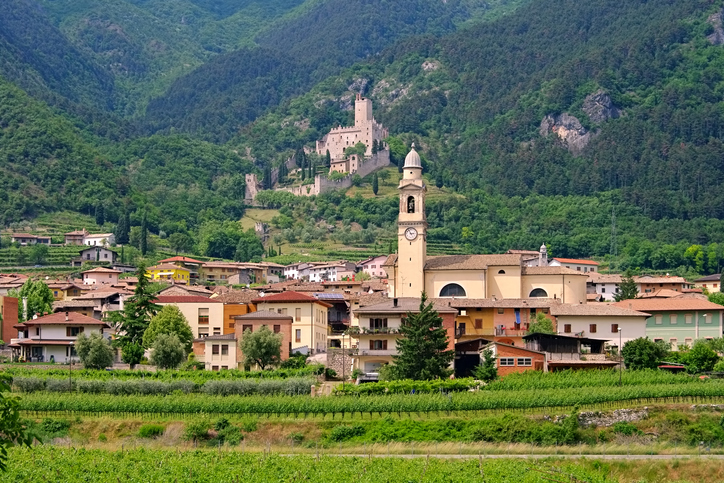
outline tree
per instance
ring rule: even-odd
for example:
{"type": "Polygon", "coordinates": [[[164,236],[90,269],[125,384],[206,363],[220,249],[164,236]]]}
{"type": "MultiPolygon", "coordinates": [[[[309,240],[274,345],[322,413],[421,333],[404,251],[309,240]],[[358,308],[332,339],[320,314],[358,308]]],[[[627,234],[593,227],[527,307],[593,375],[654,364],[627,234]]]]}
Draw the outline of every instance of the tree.
{"type": "Polygon", "coordinates": [[[372,190],[375,196],[378,194],[379,186],[379,182],[378,178],[377,173],[375,173],[373,174],[372,183],[372,190]]]}
{"type": "Polygon", "coordinates": [[[552,321],[545,314],[541,312],[537,312],[534,319],[529,325],[528,334],[540,333],[547,334],[556,334],[552,321]]]}
{"type": "Polygon", "coordinates": [[[192,352],[193,334],[191,328],[187,320],[178,307],[174,305],[166,305],[152,318],[143,336],[143,346],[149,348],[153,346],[158,336],[162,334],[172,334],[176,335],[182,344],[186,353],[192,352]]]}
{"type": "Polygon", "coordinates": [[[278,364],[281,358],[281,354],[282,334],[276,334],[270,331],[267,326],[263,326],[255,332],[248,329],[244,331],[240,345],[241,352],[247,365],[256,364],[263,370],[268,366],[278,364]]]}
{"type": "Polygon", "coordinates": [[[326,150],[325,159],[325,163],[327,168],[331,167],[331,155],[329,150],[326,150]]]}
{"type": "Polygon", "coordinates": [[[191,250],[193,246],[193,240],[188,234],[177,232],[170,235],[168,239],[170,245],[172,249],[174,249],[177,256],[179,252],[187,252],[191,250]]]}
{"type": "Polygon", "coordinates": [[[140,247],[141,253],[144,257],[146,255],[148,248],[148,239],[147,241],[148,234],[147,217],[147,213],[145,209],[143,212],[141,226],[140,247]]]}
{"type": "Polygon", "coordinates": [[[687,351],[682,358],[682,362],[687,366],[687,371],[691,373],[711,372],[719,360],[718,354],[708,346],[707,341],[697,340],[694,344],[691,350],[687,351]]]}
{"type": "Polygon", "coordinates": [[[427,295],[423,292],[418,313],[408,313],[399,330],[401,336],[396,343],[398,355],[392,357],[395,365],[391,367],[392,376],[396,379],[405,379],[426,380],[446,377],[451,373],[449,366],[454,359],[454,350],[447,350],[449,341],[442,319],[434,308],[432,303],[427,303],[427,295]]]}
{"type": "Polygon", "coordinates": [[[125,209],[119,218],[115,228],[115,233],[116,243],[120,245],[124,245],[129,243],[130,227],[130,221],[128,212],[125,209]]]}
{"type": "Polygon", "coordinates": [[[614,297],[617,302],[624,300],[633,299],[638,295],[638,289],[636,284],[631,275],[630,271],[626,271],[619,286],[619,291],[614,297]]]}
{"type": "Polygon", "coordinates": [[[497,379],[498,376],[496,363],[496,359],[491,349],[488,348],[483,351],[483,363],[481,364],[475,369],[474,374],[476,379],[486,382],[491,382],[497,379]]]}
{"type": "Polygon", "coordinates": [[[159,334],[156,339],[152,347],[151,358],[150,362],[160,369],[174,369],[180,365],[186,358],[186,354],[182,343],[175,334],[159,334]]]}
{"type": "MultiPolygon", "coordinates": [[[[28,279],[19,291],[15,290],[11,290],[8,295],[22,301],[23,298],[27,298],[27,315],[28,319],[32,319],[35,314],[42,315],[53,313],[53,305],[54,299],[53,294],[49,287],[41,281],[35,281],[28,279]]],[[[20,322],[25,322],[24,313],[19,314],[20,322]]]]}
{"type": "Polygon", "coordinates": [[[102,226],[105,222],[105,215],[103,203],[100,201],[98,201],[95,206],[95,219],[96,223],[98,226],[102,226]]]}
{"type": "Polygon", "coordinates": [[[86,369],[93,369],[102,370],[113,365],[114,356],[114,352],[109,342],[99,333],[94,333],[88,336],[82,333],[77,337],[76,344],[76,350],[80,358],[86,369]]]}
{"type": "Polygon", "coordinates": [[[622,353],[626,367],[633,370],[646,369],[655,369],[666,356],[669,351],[668,345],[662,342],[654,342],[644,336],[630,341],[623,346],[622,353]]]}
{"type": "Polygon", "coordinates": [[[122,360],[132,366],[139,363],[143,355],[142,342],[144,333],[150,324],[150,320],[158,313],[161,307],[154,303],[155,295],[149,288],[149,279],[145,265],[140,263],[135,274],[138,279],[138,283],[132,296],[125,303],[123,311],[112,312],[108,315],[108,319],[117,331],[116,344],[122,348],[122,360]],[[139,347],[129,347],[134,345],[139,347]]]}
{"type": "Polygon", "coordinates": [[[713,303],[720,305],[724,305],[724,293],[720,292],[713,292],[715,293],[710,293],[708,296],[708,300],[713,303]]]}
{"type": "Polygon", "coordinates": [[[239,262],[247,262],[255,258],[261,257],[264,252],[264,246],[254,232],[251,229],[241,235],[237,244],[233,259],[239,262]]]}
{"type": "Polygon", "coordinates": [[[49,253],[49,249],[47,245],[43,244],[36,244],[32,246],[30,255],[31,261],[35,264],[40,265],[45,263],[47,259],[49,253]]]}
{"type": "Polygon", "coordinates": [[[0,471],[6,471],[8,460],[8,450],[11,446],[20,445],[30,446],[34,438],[29,433],[24,419],[21,418],[20,411],[20,403],[18,398],[8,394],[11,388],[11,377],[0,373],[0,471]]]}

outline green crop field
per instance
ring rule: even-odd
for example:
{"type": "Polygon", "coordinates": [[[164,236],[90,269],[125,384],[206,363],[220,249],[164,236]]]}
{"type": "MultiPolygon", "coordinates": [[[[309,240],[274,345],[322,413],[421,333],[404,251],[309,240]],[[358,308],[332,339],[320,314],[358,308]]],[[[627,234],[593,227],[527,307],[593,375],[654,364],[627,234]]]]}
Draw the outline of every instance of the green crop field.
{"type": "Polygon", "coordinates": [[[594,470],[586,469],[575,463],[557,462],[556,468],[551,461],[532,462],[521,460],[448,460],[431,458],[420,460],[396,458],[324,457],[300,456],[254,455],[222,451],[172,451],[137,449],[129,451],[112,451],[41,447],[33,449],[11,449],[11,465],[5,481],[110,481],[127,482],[144,481],[243,482],[268,483],[309,481],[326,482],[430,482],[467,483],[473,481],[532,483],[564,480],[550,480],[552,475],[570,481],[585,481],[591,483],[615,481],[594,470]]]}

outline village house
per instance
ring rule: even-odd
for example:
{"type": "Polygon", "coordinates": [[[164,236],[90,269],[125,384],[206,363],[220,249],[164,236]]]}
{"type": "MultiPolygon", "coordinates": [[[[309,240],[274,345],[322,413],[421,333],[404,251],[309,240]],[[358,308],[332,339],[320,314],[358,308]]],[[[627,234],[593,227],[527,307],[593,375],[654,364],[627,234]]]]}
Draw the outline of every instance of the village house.
{"type": "Polygon", "coordinates": [[[22,246],[26,246],[31,245],[40,244],[49,246],[51,243],[51,237],[43,236],[38,236],[30,234],[24,233],[17,233],[11,235],[11,243],[16,243],[22,246]]]}
{"type": "MultiPolygon", "coordinates": [[[[247,282],[248,284],[250,279],[249,275],[251,271],[242,264],[234,262],[206,262],[201,266],[200,277],[201,281],[205,283],[228,283],[230,278],[235,275],[238,276],[245,272],[247,282]]],[[[244,282],[240,279],[243,284],[244,282]]]]}
{"type": "Polygon", "coordinates": [[[77,359],[74,345],[78,335],[82,333],[89,335],[94,332],[103,334],[110,326],[104,322],[73,312],[59,312],[30,320],[22,324],[15,325],[18,330],[18,338],[12,340],[10,346],[13,350],[13,354],[29,362],[46,362],[67,363],[72,357],[77,359]]]}
{"type": "Polygon", "coordinates": [[[167,281],[173,283],[177,283],[186,284],[190,283],[191,278],[189,270],[177,265],[169,263],[162,264],[159,264],[148,268],[146,272],[152,281],[167,281]]]}
{"type": "Polygon", "coordinates": [[[65,245],[84,245],[85,237],[89,235],[89,231],[88,233],[84,228],[83,230],[73,231],[74,232],[65,233],[64,237],[65,241],[65,245]]]}
{"type": "MultiPolygon", "coordinates": [[[[209,298],[213,295],[213,292],[200,285],[181,285],[173,284],[157,293],[158,295],[171,296],[201,296],[209,298]]],[[[121,281],[129,280],[127,279],[122,279],[121,281]]],[[[138,283],[136,279],[135,283],[138,283]]],[[[135,284],[131,285],[135,287],[135,284]]]]}
{"type": "Polygon", "coordinates": [[[551,266],[562,266],[569,269],[585,273],[594,272],[598,272],[599,263],[591,260],[562,258],[553,258],[548,265],[551,266]]]}
{"type": "Polygon", "coordinates": [[[699,288],[705,289],[708,293],[714,293],[721,292],[721,286],[720,282],[721,278],[721,274],[715,274],[702,277],[694,280],[694,287],[699,288]]]}
{"type": "Polygon", "coordinates": [[[292,291],[283,292],[253,299],[252,303],[256,305],[258,311],[269,311],[293,317],[292,332],[292,351],[305,347],[308,348],[310,354],[326,352],[327,346],[328,318],[328,309],[332,306],[307,294],[292,291]]]}
{"type": "MultiPolygon", "coordinates": [[[[365,373],[367,379],[376,379],[381,366],[393,362],[393,356],[397,354],[396,342],[403,319],[410,313],[419,313],[420,298],[389,298],[381,302],[358,308],[356,312],[360,325],[352,332],[352,337],[357,339],[357,354],[353,356],[354,360],[353,367],[365,373]]],[[[446,330],[449,341],[449,349],[454,351],[456,309],[450,307],[442,301],[435,300],[431,302],[443,320],[443,326],[446,330]]]]}
{"type": "Polygon", "coordinates": [[[177,256],[158,261],[158,265],[165,264],[172,264],[187,270],[189,273],[189,278],[190,284],[197,284],[200,277],[199,273],[204,262],[183,256],[177,256]]]}
{"type": "Polygon", "coordinates": [[[242,290],[240,291],[231,291],[225,294],[212,296],[212,299],[223,304],[223,334],[235,334],[236,317],[256,311],[256,307],[251,301],[259,297],[259,292],[254,290],[242,290]]]}
{"type": "Polygon", "coordinates": [[[354,278],[356,271],[356,266],[354,263],[345,261],[340,261],[338,262],[332,262],[311,267],[309,271],[309,281],[313,283],[318,283],[330,281],[333,282],[340,281],[346,278],[351,280],[354,278]]]}
{"type": "MultiPolygon", "coordinates": [[[[116,311],[123,310],[124,306],[124,300],[132,294],[122,289],[117,289],[110,287],[103,287],[97,290],[91,290],[72,300],[74,301],[93,302],[93,317],[101,319],[105,317],[107,313],[116,311]]],[[[81,311],[83,314],[88,312],[81,311]]]]}
{"type": "Polygon", "coordinates": [[[119,282],[120,271],[103,267],[97,267],[92,269],[81,272],[83,283],[85,285],[102,285],[100,284],[117,285],[119,282]]]}
{"type": "Polygon", "coordinates": [[[0,339],[8,345],[12,339],[17,338],[17,330],[14,326],[18,325],[19,317],[19,312],[18,299],[13,297],[4,296],[0,296],[0,339]]]}
{"type": "Polygon", "coordinates": [[[51,290],[55,301],[69,300],[81,296],[85,287],[78,285],[74,282],[71,282],[59,280],[42,280],[51,290]]]}
{"type": "Polygon", "coordinates": [[[624,346],[628,341],[647,336],[646,319],[651,315],[644,311],[636,310],[617,304],[559,304],[551,307],[551,314],[557,318],[557,331],[560,335],[583,337],[597,340],[610,341],[611,347],[617,349],[620,341],[624,346]]]}
{"type": "Polygon", "coordinates": [[[599,299],[611,302],[615,300],[615,296],[619,293],[622,279],[621,274],[602,274],[599,272],[589,272],[587,282],[587,295],[597,295],[599,299]]]}
{"type": "Polygon", "coordinates": [[[524,340],[526,349],[545,354],[545,361],[544,372],[571,369],[604,369],[618,366],[619,361],[608,358],[605,351],[607,340],[596,339],[539,333],[524,336],[524,340]]]}
{"type": "Polygon", "coordinates": [[[387,278],[387,274],[382,266],[387,259],[387,255],[379,255],[381,256],[371,257],[358,263],[357,266],[357,270],[365,273],[373,278],[387,278]]]}
{"type": "Polygon", "coordinates": [[[110,264],[115,264],[118,258],[118,254],[113,250],[100,246],[95,246],[80,251],[79,257],[71,259],[71,266],[75,267],[79,267],[86,263],[93,264],[91,263],[110,264]]]}
{"type": "Polygon", "coordinates": [[[622,301],[612,304],[615,306],[650,314],[646,321],[646,336],[653,340],[660,340],[671,344],[672,350],[678,350],[679,345],[686,345],[691,347],[696,340],[722,337],[722,324],[724,307],[702,299],[685,296],[672,298],[640,298],[622,301]]]}
{"type": "Polygon", "coordinates": [[[689,289],[691,285],[682,277],[665,275],[667,276],[659,276],[644,275],[642,276],[632,277],[637,286],[639,293],[649,293],[664,289],[672,290],[678,292],[684,292],[684,290],[689,289]]]}
{"type": "Polygon", "coordinates": [[[76,313],[99,320],[103,319],[101,310],[95,310],[101,307],[102,303],[100,305],[96,300],[88,299],[77,299],[75,300],[61,300],[53,303],[53,312],[72,312],[76,313]]]}
{"type": "Polygon", "coordinates": [[[214,371],[233,369],[238,369],[240,360],[239,356],[240,350],[238,346],[238,341],[235,334],[212,335],[194,339],[193,344],[193,351],[197,361],[204,363],[205,370],[214,371]]]}
{"type": "MultiPolygon", "coordinates": [[[[235,336],[238,341],[241,341],[246,331],[257,332],[262,326],[266,326],[273,333],[282,335],[282,341],[280,355],[282,361],[288,359],[292,351],[293,344],[292,339],[293,335],[293,317],[289,315],[284,315],[277,312],[263,310],[242,315],[235,316],[236,321],[235,330],[235,336]]],[[[239,349],[238,358],[238,362],[243,364],[243,353],[239,349]]]]}
{"type": "Polygon", "coordinates": [[[115,235],[112,233],[105,233],[101,234],[89,234],[84,237],[83,244],[89,246],[95,247],[96,246],[101,246],[105,247],[115,245],[115,235]]]}
{"type": "Polygon", "coordinates": [[[546,357],[544,353],[529,349],[523,346],[515,346],[500,342],[493,341],[481,349],[481,364],[483,360],[483,354],[485,350],[490,350],[495,358],[498,376],[502,378],[512,373],[521,373],[534,370],[539,371],[545,370],[546,357]]]}
{"type": "Polygon", "coordinates": [[[170,296],[158,295],[154,302],[160,306],[171,305],[177,306],[188,322],[193,334],[195,338],[201,338],[213,335],[223,335],[224,315],[224,307],[223,303],[217,300],[201,296],[170,296]]]}

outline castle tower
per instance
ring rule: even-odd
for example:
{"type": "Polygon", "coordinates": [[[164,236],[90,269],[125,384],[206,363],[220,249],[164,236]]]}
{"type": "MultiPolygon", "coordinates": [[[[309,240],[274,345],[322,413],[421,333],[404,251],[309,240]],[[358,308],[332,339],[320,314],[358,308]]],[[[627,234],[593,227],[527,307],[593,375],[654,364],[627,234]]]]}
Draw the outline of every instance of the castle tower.
{"type": "Polygon", "coordinates": [[[368,129],[371,127],[373,119],[372,102],[370,99],[364,98],[359,94],[357,94],[355,104],[355,127],[368,129]]]}
{"type": "Polygon", "coordinates": [[[411,150],[406,157],[403,172],[403,178],[399,183],[400,202],[398,222],[398,262],[395,293],[399,297],[420,297],[425,288],[424,273],[424,266],[426,258],[426,231],[428,226],[425,213],[425,205],[426,187],[422,178],[422,167],[420,157],[414,148],[413,142],[411,150]]]}

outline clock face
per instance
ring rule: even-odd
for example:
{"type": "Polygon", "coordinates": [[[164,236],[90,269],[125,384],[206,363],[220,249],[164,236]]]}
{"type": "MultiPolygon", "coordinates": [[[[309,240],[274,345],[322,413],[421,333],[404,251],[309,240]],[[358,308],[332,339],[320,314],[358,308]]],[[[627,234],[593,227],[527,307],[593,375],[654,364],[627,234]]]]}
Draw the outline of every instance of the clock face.
{"type": "Polygon", "coordinates": [[[410,227],[406,229],[404,233],[406,238],[410,241],[414,240],[417,236],[417,232],[415,228],[411,227],[410,227]]]}

